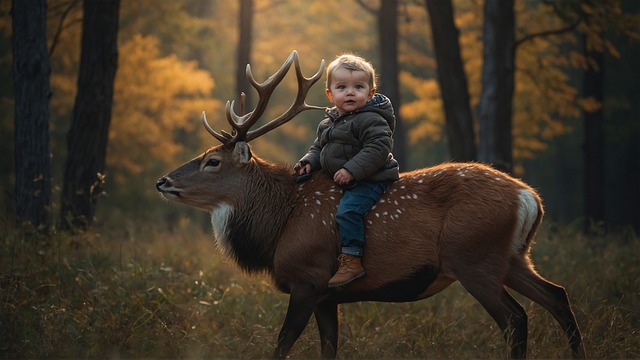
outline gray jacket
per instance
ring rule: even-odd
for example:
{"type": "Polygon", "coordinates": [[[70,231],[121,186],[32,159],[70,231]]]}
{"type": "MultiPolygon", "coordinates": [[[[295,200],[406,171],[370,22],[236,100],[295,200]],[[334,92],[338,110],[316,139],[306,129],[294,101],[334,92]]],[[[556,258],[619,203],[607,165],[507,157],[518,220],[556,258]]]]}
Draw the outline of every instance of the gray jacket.
{"type": "Polygon", "coordinates": [[[305,156],[301,157],[300,162],[311,164],[312,171],[322,169],[332,175],[340,169],[345,168],[355,177],[356,181],[364,180],[375,181],[394,181],[399,179],[399,168],[398,163],[392,155],[393,141],[392,135],[395,128],[395,118],[392,105],[388,98],[381,94],[375,94],[371,100],[362,108],[353,112],[339,116],[335,107],[326,110],[326,116],[319,124],[317,130],[317,138],[305,156]]]}

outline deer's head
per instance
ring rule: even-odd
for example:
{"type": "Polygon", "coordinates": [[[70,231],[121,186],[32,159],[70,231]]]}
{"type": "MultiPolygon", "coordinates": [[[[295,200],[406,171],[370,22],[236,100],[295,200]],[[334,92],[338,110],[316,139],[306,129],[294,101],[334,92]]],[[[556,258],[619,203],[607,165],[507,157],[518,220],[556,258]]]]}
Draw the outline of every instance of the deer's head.
{"type": "MultiPolygon", "coordinates": [[[[167,199],[183,203],[211,212],[222,204],[233,206],[235,195],[243,191],[248,166],[253,161],[248,142],[274,129],[287,122],[303,111],[308,110],[324,110],[324,107],[313,106],[305,103],[305,99],[309,90],[322,76],[325,64],[323,59],[318,70],[311,78],[305,78],[301,71],[297,52],[293,51],[278,71],[260,84],[254,79],[249,63],[246,68],[247,79],[257,91],[259,99],[253,111],[239,116],[233,109],[235,101],[227,102],[225,110],[227,119],[232,128],[231,134],[223,130],[219,133],[211,128],[203,111],[202,122],[207,131],[222,144],[211,148],[201,155],[177,168],[158,180],[156,186],[157,190],[167,199]],[[298,89],[294,102],[283,114],[256,129],[250,129],[265,112],[271,96],[276,88],[286,75],[292,64],[295,64],[298,89]]],[[[240,95],[240,109],[244,108],[244,94],[240,95]]]]}

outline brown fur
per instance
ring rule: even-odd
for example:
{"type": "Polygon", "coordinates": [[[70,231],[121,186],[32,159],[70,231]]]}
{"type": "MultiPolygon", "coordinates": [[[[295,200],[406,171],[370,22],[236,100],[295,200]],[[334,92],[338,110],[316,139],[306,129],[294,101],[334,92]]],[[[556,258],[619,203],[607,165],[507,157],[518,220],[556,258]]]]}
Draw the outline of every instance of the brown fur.
{"type": "Polygon", "coordinates": [[[534,190],[522,182],[487,166],[475,163],[451,163],[401,174],[401,179],[394,183],[366,217],[366,241],[363,262],[367,275],[343,288],[332,290],[327,288],[327,282],[337,268],[336,258],[339,252],[339,238],[334,214],[342,192],[325,173],[317,173],[308,181],[298,184],[291,168],[254,157],[246,164],[234,161],[232,149],[219,145],[159,180],[157,187],[167,198],[208,210],[224,203],[235,209],[228,222],[227,242],[231,245],[230,255],[244,270],[269,272],[278,289],[291,295],[288,312],[273,357],[284,357],[306,325],[312,312],[316,315],[322,341],[322,356],[335,357],[337,348],[337,303],[367,300],[392,301],[414,301],[436,294],[457,280],[481,303],[508,336],[512,357],[525,357],[527,322],[524,310],[504,289],[508,286],[542,305],[556,317],[569,338],[573,356],[585,356],[580,334],[564,289],[543,279],[534,270],[529,258],[529,250],[543,214],[541,200],[534,190]],[[204,168],[203,164],[212,158],[219,160],[219,166],[204,168]],[[535,206],[524,213],[522,196],[535,206]],[[524,234],[521,240],[516,234],[524,234]]]}

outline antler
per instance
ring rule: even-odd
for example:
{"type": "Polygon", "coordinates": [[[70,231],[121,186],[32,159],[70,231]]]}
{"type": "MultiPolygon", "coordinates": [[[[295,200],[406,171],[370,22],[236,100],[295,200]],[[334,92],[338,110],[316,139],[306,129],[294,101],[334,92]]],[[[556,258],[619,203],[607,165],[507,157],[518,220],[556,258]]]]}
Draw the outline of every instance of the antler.
{"type": "MultiPolygon", "coordinates": [[[[306,104],[305,99],[309,90],[321,77],[325,66],[324,58],[321,62],[319,70],[311,78],[305,78],[301,71],[297,51],[294,50],[287,59],[280,69],[261,84],[254,79],[249,63],[245,69],[247,78],[258,93],[259,99],[254,110],[242,116],[237,115],[233,109],[235,101],[227,101],[225,110],[228,122],[233,127],[232,135],[224,131],[220,134],[213,130],[207,121],[203,110],[202,117],[203,124],[209,133],[226,146],[241,141],[248,142],[266,133],[287,122],[303,111],[308,110],[322,110],[326,108],[306,104]],[[298,91],[295,101],[286,112],[257,129],[249,131],[250,129],[264,113],[272,94],[287,73],[292,63],[295,63],[296,74],[298,83],[298,91]]],[[[241,106],[244,107],[244,94],[241,94],[241,106]]]]}

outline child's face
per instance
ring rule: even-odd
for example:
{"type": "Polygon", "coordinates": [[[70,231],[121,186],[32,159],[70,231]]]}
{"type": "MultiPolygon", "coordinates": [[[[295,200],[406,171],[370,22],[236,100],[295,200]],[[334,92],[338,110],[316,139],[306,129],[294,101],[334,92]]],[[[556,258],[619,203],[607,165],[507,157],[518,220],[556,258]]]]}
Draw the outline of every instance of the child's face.
{"type": "Polygon", "coordinates": [[[337,68],[332,74],[331,84],[329,89],[325,90],[330,101],[334,103],[340,115],[354,111],[363,107],[367,101],[371,99],[375,92],[375,89],[371,89],[369,82],[369,76],[363,71],[344,69],[346,68],[337,68]]]}

